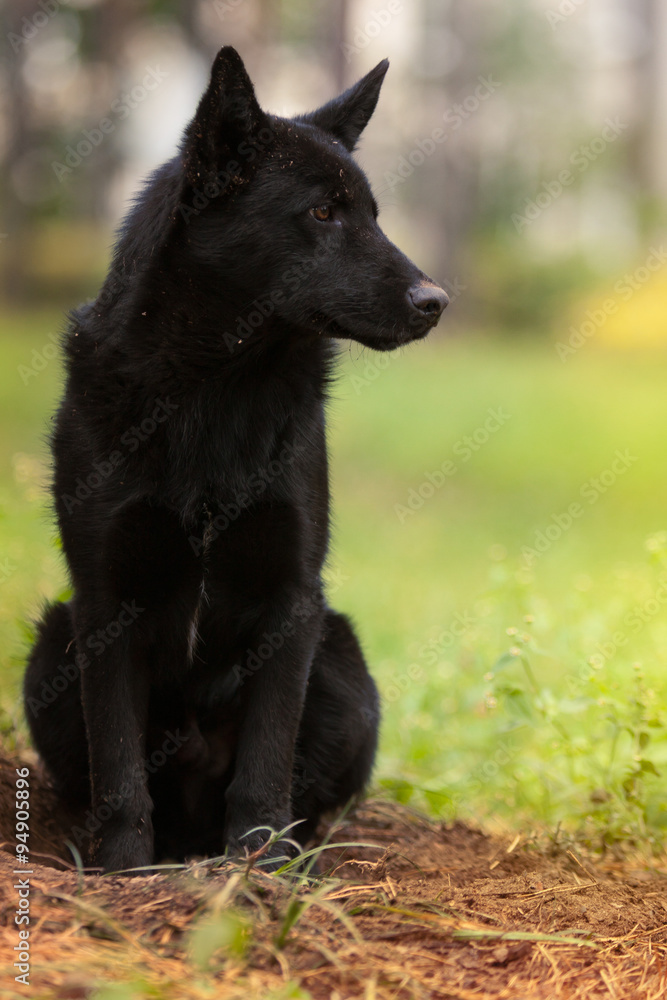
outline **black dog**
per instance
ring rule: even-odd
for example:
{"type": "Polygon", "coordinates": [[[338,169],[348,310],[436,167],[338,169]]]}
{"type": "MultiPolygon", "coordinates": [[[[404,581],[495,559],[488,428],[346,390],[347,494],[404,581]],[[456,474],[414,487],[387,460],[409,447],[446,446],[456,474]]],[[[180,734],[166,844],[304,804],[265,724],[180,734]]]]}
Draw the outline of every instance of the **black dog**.
{"type": "MultiPolygon", "coordinates": [[[[447,295],[389,242],[376,224],[376,202],[351,152],[375,108],[387,61],[320,110],[289,120],[263,113],[238,53],[226,46],[215,59],[211,79],[177,156],[154,172],[123,225],[109,275],[96,301],[74,312],[66,339],[67,385],[53,436],[55,504],[75,596],[47,609],[25,678],[26,710],[34,741],[62,798],[89,809],[90,859],[107,871],[151,864],[156,857],[254,850],[295,819],[302,844],[312,835],[321,814],[362,790],[370,775],[377,739],[378,698],[349,621],[325,606],[320,575],[328,544],[328,493],[324,404],[338,337],[385,351],[423,336],[437,323],[447,295]]],[[[286,846],[273,845],[273,864],[286,846]]]]}

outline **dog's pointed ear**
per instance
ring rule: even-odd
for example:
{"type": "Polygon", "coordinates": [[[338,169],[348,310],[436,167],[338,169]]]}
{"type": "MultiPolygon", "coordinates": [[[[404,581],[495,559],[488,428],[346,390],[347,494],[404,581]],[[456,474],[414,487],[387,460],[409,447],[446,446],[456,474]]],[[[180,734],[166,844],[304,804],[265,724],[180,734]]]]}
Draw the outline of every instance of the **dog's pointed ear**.
{"type": "Polygon", "coordinates": [[[225,46],[218,53],[213,63],[209,84],[201,99],[194,117],[185,132],[182,149],[187,178],[193,185],[203,180],[213,172],[219,172],[230,161],[239,161],[239,144],[251,139],[267,122],[266,116],[259,106],[255,95],[254,88],[240,56],[232,46],[225,46]]]}
{"type": "Polygon", "coordinates": [[[390,62],[385,59],[364,77],[342,94],[315,111],[298,116],[297,120],[311,124],[331,134],[342,142],[350,152],[353,151],[361,133],[366,126],[376,107],[381,86],[390,62]]]}

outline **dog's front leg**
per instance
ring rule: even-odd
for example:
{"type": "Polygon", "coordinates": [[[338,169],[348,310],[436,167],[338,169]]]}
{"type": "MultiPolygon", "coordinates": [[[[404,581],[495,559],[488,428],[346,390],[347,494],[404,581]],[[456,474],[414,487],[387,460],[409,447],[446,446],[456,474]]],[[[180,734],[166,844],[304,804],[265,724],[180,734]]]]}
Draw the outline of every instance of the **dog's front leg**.
{"type": "MultiPolygon", "coordinates": [[[[262,637],[239,671],[241,686],[241,720],[234,775],[226,794],[225,841],[230,852],[238,854],[255,851],[266,842],[268,835],[266,829],[247,836],[248,831],[260,825],[280,831],[292,821],[291,790],[295,746],[312,659],[321,634],[323,612],[321,599],[310,594],[292,594],[290,599],[276,602],[263,618],[255,633],[262,637]]],[[[270,852],[274,856],[285,854],[285,845],[276,844],[270,852]]]]}
{"type": "Polygon", "coordinates": [[[144,760],[149,687],[148,671],[142,653],[128,630],[112,637],[108,632],[109,622],[119,619],[109,617],[101,628],[96,628],[89,622],[83,631],[88,637],[95,636],[95,657],[82,674],[82,701],[88,741],[92,799],[91,803],[93,840],[91,861],[108,872],[149,865],[153,860],[153,832],[151,820],[152,805],[147,788],[144,760]]]}
{"type": "Polygon", "coordinates": [[[148,793],[145,760],[150,684],[185,675],[191,653],[201,584],[201,570],[177,514],[153,504],[141,502],[129,506],[109,522],[96,573],[97,589],[78,586],[74,606],[74,625],[79,649],[90,661],[82,673],[82,701],[89,752],[95,846],[92,860],[106,871],[149,865],[153,860],[152,802],[148,793]]]}

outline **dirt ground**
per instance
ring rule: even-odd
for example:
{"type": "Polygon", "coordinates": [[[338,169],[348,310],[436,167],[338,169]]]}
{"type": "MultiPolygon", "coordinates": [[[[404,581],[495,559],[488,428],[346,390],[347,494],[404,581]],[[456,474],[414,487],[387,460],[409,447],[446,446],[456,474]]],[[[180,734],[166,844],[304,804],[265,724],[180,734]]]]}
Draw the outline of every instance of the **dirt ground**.
{"type": "Polygon", "coordinates": [[[309,888],[294,888],[294,881],[232,866],[191,865],[186,869],[139,877],[83,875],[75,870],[64,845],[74,819],[60,814],[33,759],[15,760],[0,756],[0,934],[3,944],[0,974],[0,998],[86,998],[110,983],[132,984],[119,998],[274,1000],[310,996],[314,1000],[452,998],[463,1000],[540,1000],[597,998],[655,1000],[667,997],[667,861],[587,857],[578,848],[531,836],[493,836],[460,824],[442,825],[388,801],[366,801],[336,829],[332,840],[375,845],[351,848],[333,846],[324,856],[330,876],[309,888]],[[15,768],[26,761],[31,769],[30,866],[17,865],[13,838],[15,768]],[[14,918],[18,906],[17,869],[30,870],[30,986],[14,982],[13,951],[19,940],[14,918]]]}

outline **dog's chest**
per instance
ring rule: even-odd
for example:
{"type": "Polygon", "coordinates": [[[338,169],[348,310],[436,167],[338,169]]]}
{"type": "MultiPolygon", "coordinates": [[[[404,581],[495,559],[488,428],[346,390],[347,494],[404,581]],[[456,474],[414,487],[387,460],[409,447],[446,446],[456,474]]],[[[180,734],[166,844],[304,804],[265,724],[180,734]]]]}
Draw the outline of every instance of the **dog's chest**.
{"type": "Polygon", "coordinates": [[[317,503],[317,494],[326,491],[326,464],[323,402],[316,394],[300,400],[283,385],[268,381],[251,387],[234,387],[218,395],[204,393],[189,405],[185,404],[169,428],[167,461],[155,473],[167,478],[169,493],[188,521],[195,519],[200,523],[203,549],[207,550],[212,538],[251,509],[276,502],[317,503]]]}

